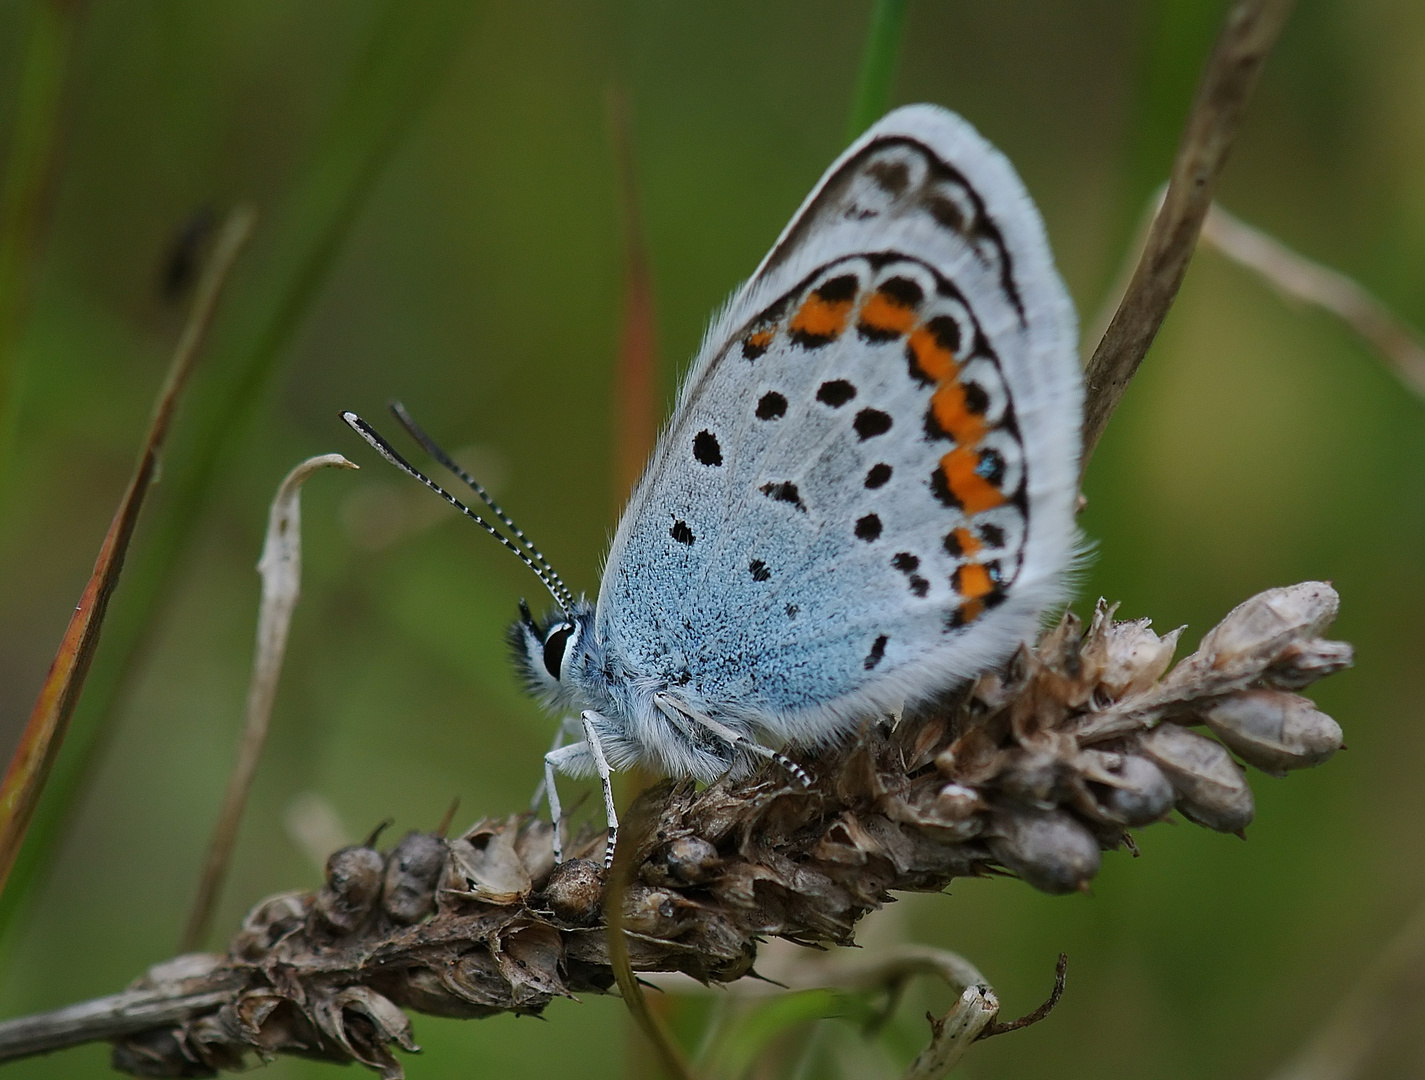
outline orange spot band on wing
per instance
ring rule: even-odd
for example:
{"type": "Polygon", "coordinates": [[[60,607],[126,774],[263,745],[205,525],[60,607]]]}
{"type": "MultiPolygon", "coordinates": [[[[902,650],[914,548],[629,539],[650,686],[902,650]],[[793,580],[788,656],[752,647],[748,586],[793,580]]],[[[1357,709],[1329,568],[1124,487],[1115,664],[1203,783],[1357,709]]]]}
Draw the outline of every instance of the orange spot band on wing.
{"type": "Polygon", "coordinates": [[[879,333],[898,337],[910,331],[915,321],[914,309],[884,292],[877,292],[870,297],[861,310],[860,321],[862,326],[879,333]]]}
{"type": "Polygon", "coordinates": [[[934,333],[922,325],[912,332],[909,339],[909,346],[917,368],[924,378],[936,382],[943,383],[954,379],[959,371],[953,353],[942,345],[934,333]]]}
{"type": "Polygon", "coordinates": [[[793,318],[788,329],[794,334],[812,338],[833,339],[839,336],[843,331],[852,306],[852,300],[826,300],[813,292],[802,305],[793,318]]]}
{"type": "Polygon", "coordinates": [[[986,610],[983,602],[977,599],[965,602],[957,608],[958,620],[958,625],[962,626],[977,619],[986,610]]]}
{"type": "Polygon", "coordinates": [[[988,570],[982,565],[975,563],[967,563],[960,566],[954,573],[953,584],[957,592],[969,601],[978,604],[998,588],[988,570]]]}
{"type": "Polygon", "coordinates": [[[775,335],[775,328],[769,328],[751,334],[747,339],[747,343],[755,348],[764,349],[769,346],[775,335]]]}
{"type": "Polygon", "coordinates": [[[958,527],[951,533],[961,555],[967,558],[972,558],[982,550],[983,546],[978,537],[970,529],[963,527],[958,527]]]}
{"type": "Polygon", "coordinates": [[[943,456],[940,462],[940,469],[947,487],[967,515],[973,515],[1003,504],[1006,500],[1000,489],[978,473],[979,455],[972,447],[961,445],[943,456]]]}
{"type": "Polygon", "coordinates": [[[932,413],[939,428],[962,446],[968,446],[978,442],[989,429],[983,417],[973,412],[969,406],[964,386],[956,380],[941,382],[932,398],[932,413]]]}

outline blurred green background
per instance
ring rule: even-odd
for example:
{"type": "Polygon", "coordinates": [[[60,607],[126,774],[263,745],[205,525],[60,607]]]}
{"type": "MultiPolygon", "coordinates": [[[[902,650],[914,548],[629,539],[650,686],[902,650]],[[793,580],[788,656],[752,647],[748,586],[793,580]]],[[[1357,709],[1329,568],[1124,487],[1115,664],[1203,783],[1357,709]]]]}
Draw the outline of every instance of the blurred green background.
{"type": "MultiPolygon", "coordinates": [[[[10,935],[0,980],[0,1013],[11,1016],[113,991],[174,950],[236,743],[250,658],[266,506],[283,472],[306,455],[337,450],[362,463],[362,473],[317,475],[306,491],[305,582],[269,743],[213,943],[262,895],[319,881],[308,847],[394,816],[398,829],[434,826],[457,793],[462,821],[524,805],[553,725],[514,685],[501,633],[533,580],[497,546],[374,459],[336,419],[345,407],[376,417],[395,395],[478,471],[575,587],[592,591],[621,496],[611,468],[624,241],[606,95],[625,88],[658,312],[661,400],[667,402],[711,312],[753,265],[842,145],[870,11],[864,0],[709,4],[299,0],[282,3],[5,3],[0,5],[0,173],[28,168],[16,147],[39,146],[37,195],[0,250],[14,254],[20,282],[0,280],[0,375],[14,388],[0,458],[0,727],[6,752],[24,723],[132,464],[185,307],[159,290],[164,255],[196,209],[253,202],[263,219],[234,279],[139,533],[89,691],[113,696],[112,724],[61,844],[10,935]],[[183,485],[212,453],[211,491],[180,532],[183,485]],[[148,619],[139,600],[167,574],[167,590],[148,619]],[[115,682],[125,642],[138,642],[127,680],[115,682]]],[[[1090,897],[1047,898],[1014,881],[978,881],[895,905],[875,933],[957,948],[987,973],[1013,1016],[1042,1000],[1059,950],[1071,955],[1069,993],[1049,1022],[975,1048],[967,1077],[1260,1077],[1291,1056],[1425,896],[1425,670],[1425,410],[1354,337],[1324,315],[1294,310],[1246,273],[1205,251],[1092,464],[1084,526],[1099,546],[1078,607],[1103,594],[1165,629],[1188,623],[1190,641],[1251,592],[1312,577],[1333,579],[1344,601],[1336,633],[1358,646],[1358,664],[1314,695],[1345,727],[1349,753],[1286,782],[1255,775],[1259,815],[1247,843],[1189,827],[1147,829],[1140,859],[1110,855],[1090,897]]],[[[1086,322],[1098,311],[1149,193],[1162,179],[1222,4],[1195,0],[911,0],[892,103],[928,100],[959,110],[1013,159],[1043,211],[1061,268],[1086,322]]],[[[1268,68],[1220,191],[1227,208],[1364,283],[1417,327],[1425,318],[1425,7],[1416,0],[1302,0],[1268,68]]],[[[622,1077],[633,1052],[618,1001],[558,1002],[539,1020],[419,1021],[412,1077],[622,1077]]],[[[106,1047],[11,1066],[13,1076],[101,1075],[106,1047]]],[[[1389,1049],[1379,1076],[1425,1076],[1425,1044],[1389,1049]]],[[[907,1058],[923,1034],[923,994],[897,1030],[907,1058]]],[[[333,1067],[282,1061],[265,1075],[326,1077],[333,1067]]],[[[87,697],[75,730],[99,719],[87,697]]]]}

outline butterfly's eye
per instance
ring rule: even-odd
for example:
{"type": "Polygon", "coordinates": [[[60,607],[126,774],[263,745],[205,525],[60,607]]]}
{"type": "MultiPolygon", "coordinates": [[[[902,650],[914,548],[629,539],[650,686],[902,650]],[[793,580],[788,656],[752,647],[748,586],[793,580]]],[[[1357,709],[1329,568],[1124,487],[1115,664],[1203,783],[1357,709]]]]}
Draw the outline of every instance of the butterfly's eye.
{"type": "Polygon", "coordinates": [[[560,679],[562,664],[576,627],[571,623],[560,623],[551,628],[544,640],[543,649],[543,660],[545,668],[556,681],[560,679]]]}

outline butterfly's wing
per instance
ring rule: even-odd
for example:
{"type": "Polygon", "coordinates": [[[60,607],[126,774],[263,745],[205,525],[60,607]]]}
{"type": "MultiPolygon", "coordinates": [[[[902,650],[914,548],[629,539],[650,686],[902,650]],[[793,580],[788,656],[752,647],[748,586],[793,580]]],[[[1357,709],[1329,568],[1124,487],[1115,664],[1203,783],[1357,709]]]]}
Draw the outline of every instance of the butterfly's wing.
{"type": "Polygon", "coordinates": [[[875,125],[833,164],[753,275],[714,323],[613,543],[598,602],[596,631],[620,662],[700,706],[791,739],[820,740],[868,713],[927,698],[1003,659],[1064,593],[1078,538],[1074,522],[1083,394],[1072,305],[1055,270],[1040,217],[1008,161],[957,115],[920,104],[896,110],[875,125]]]}

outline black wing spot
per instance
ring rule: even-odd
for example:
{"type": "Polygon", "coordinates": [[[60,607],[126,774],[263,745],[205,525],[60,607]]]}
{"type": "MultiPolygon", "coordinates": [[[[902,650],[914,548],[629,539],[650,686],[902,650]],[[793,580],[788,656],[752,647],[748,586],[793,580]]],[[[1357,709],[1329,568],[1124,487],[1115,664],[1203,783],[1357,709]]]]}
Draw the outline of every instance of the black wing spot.
{"type": "MultiPolygon", "coordinates": [[[[931,474],[930,483],[932,492],[942,504],[953,509],[962,509],[959,498],[950,488],[944,470],[937,466],[931,474]]],[[[950,544],[949,537],[947,537],[946,544],[948,551],[950,544]]]]}
{"type": "Polygon", "coordinates": [[[923,200],[925,207],[940,225],[957,233],[964,233],[967,225],[963,209],[953,200],[938,194],[927,194],[923,200]]]}
{"type": "Polygon", "coordinates": [[[965,553],[959,534],[958,528],[946,534],[943,540],[943,545],[946,552],[953,558],[962,558],[965,553]]]}
{"type": "Polygon", "coordinates": [[[786,605],[785,612],[789,619],[795,618],[799,611],[798,605],[790,603],[786,605]]]}
{"type": "Polygon", "coordinates": [[[958,358],[961,349],[962,335],[960,325],[956,319],[947,315],[941,315],[931,319],[926,323],[926,327],[934,336],[938,344],[958,358]]]}
{"type": "Polygon", "coordinates": [[[709,467],[722,466],[723,460],[720,445],[715,435],[711,431],[703,430],[695,438],[693,444],[694,457],[702,464],[709,467]]]}
{"type": "Polygon", "coordinates": [[[877,463],[867,472],[864,482],[864,486],[869,489],[876,489],[885,485],[892,476],[892,467],[885,463],[877,463]]]}
{"type": "Polygon", "coordinates": [[[885,634],[876,638],[864,662],[865,669],[870,670],[876,667],[884,657],[888,638],[885,634]]]}
{"type": "Polygon", "coordinates": [[[920,561],[919,557],[909,552],[899,552],[892,558],[892,564],[894,568],[904,573],[909,573],[917,569],[920,565],[920,561]]]}
{"type": "Polygon", "coordinates": [[[778,392],[772,391],[763,395],[758,403],[755,414],[758,419],[766,421],[780,418],[785,415],[787,408],[787,399],[778,392]]]}
{"type": "Polygon", "coordinates": [[[918,597],[925,597],[929,589],[929,581],[917,573],[909,575],[909,586],[912,593],[918,597]]]}
{"type": "Polygon", "coordinates": [[[892,418],[885,412],[871,408],[861,410],[856,416],[853,426],[859,437],[863,441],[876,436],[881,435],[890,430],[892,426],[892,418]]]}
{"type": "Polygon", "coordinates": [[[902,277],[893,277],[883,282],[879,287],[878,291],[890,297],[905,307],[912,308],[918,307],[923,299],[924,293],[919,284],[910,279],[902,277]]]}
{"type": "Polygon", "coordinates": [[[753,559],[749,564],[748,568],[753,579],[758,582],[763,582],[768,581],[771,575],[766,563],[759,559],[753,559]]]}
{"type": "Polygon", "coordinates": [[[988,393],[980,384],[972,381],[966,381],[962,383],[967,410],[976,415],[983,416],[989,408],[990,400],[988,393]]]}
{"type": "Polygon", "coordinates": [[[908,167],[903,161],[891,160],[877,160],[867,165],[867,172],[880,188],[892,196],[900,196],[910,183],[910,172],[908,167]]]}
{"type": "Polygon", "coordinates": [[[860,518],[855,525],[855,534],[857,538],[867,542],[875,541],[881,535],[883,527],[880,517],[873,513],[860,518]]]}
{"type": "Polygon", "coordinates": [[[816,394],[817,400],[833,408],[839,408],[854,398],[857,393],[856,387],[846,380],[839,379],[822,383],[816,394]]]}
{"type": "Polygon", "coordinates": [[[692,546],[695,542],[695,536],[687,524],[681,520],[676,520],[670,529],[670,535],[675,541],[688,546],[692,546]]]}
{"type": "Polygon", "coordinates": [[[859,279],[854,275],[842,275],[825,282],[815,290],[815,295],[823,301],[834,303],[854,299],[859,289],[859,279]]]}
{"type": "Polygon", "coordinates": [[[785,502],[793,505],[802,512],[806,512],[806,507],[800,496],[797,486],[790,482],[771,482],[764,485],[759,489],[763,494],[775,500],[785,502]]]}
{"type": "Polygon", "coordinates": [[[980,537],[986,545],[992,548],[1002,548],[1007,538],[1003,527],[987,522],[979,526],[978,530],[980,537]]]}
{"type": "Polygon", "coordinates": [[[953,437],[942,428],[936,415],[933,402],[927,406],[924,416],[923,437],[926,442],[945,441],[953,441],[953,437]]]}

